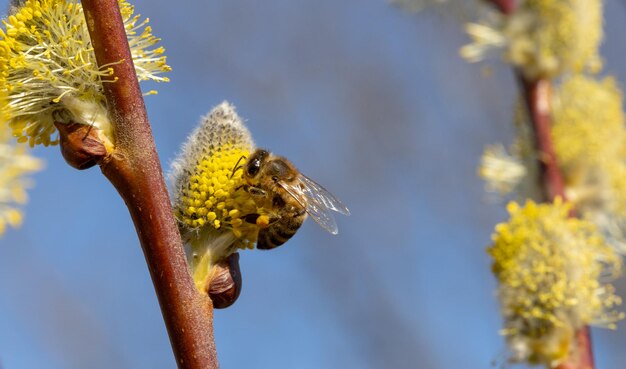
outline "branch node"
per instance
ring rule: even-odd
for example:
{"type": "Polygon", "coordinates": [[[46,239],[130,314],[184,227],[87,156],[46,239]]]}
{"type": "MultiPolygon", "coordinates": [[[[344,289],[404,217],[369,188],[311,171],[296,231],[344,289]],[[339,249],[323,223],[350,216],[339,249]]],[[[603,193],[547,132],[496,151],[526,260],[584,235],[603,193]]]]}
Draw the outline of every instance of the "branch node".
{"type": "Polygon", "coordinates": [[[82,170],[90,168],[97,164],[101,163],[108,154],[106,141],[108,141],[98,128],[88,125],[76,123],[64,123],[54,122],[59,134],[60,147],[62,155],[68,164],[77,169],[82,170]]]}

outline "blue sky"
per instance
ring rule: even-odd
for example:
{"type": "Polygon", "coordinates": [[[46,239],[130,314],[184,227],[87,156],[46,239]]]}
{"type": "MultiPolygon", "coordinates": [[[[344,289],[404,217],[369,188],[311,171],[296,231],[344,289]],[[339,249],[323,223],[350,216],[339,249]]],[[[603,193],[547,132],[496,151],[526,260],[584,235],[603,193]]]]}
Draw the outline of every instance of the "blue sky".
{"type": "MultiPolygon", "coordinates": [[[[510,141],[515,84],[509,69],[494,62],[492,76],[484,77],[481,66],[467,64],[458,57],[458,48],[467,41],[457,18],[434,13],[406,14],[382,0],[309,1],[267,0],[191,1],[182,7],[171,1],[136,1],[137,12],[150,17],[155,35],[161,37],[173,70],[170,83],[158,85],[159,94],[145,99],[160,157],[165,169],[200,117],[223,100],[232,101],[246,121],[258,145],[290,158],[303,172],[333,192],[349,206],[353,216],[337,218],[341,234],[333,237],[309,220],[287,245],[269,252],[252,251],[241,254],[243,291],[235,306],[215,313],[216,344],[222,368],[487,368],[505,353],[489,260],[485,252],[493,225],[505,217],[501,204],[486,201],[481,182],[474,173],[484,144],[510,141]]],[[[67,167],[56,148],[37,148],[35,153],[46,160],[46,169],[35,175],[36,186],[31,192],[24,226],[0,238],[0,367],[5,368],[171,368],[175,365],[146,265],[125,205],[96,167],[83,173],[67,167]]],[[[607,71],[626,81],[624,3],[616,0],[606,4],[607,34],[603,49],[607,71]]],[[[598,368],[615,368],[626,359],[623,331],[593,330],[598,368]]],[[[616,286],[623,297],[626,291],[623,280],[616,286]]]]}

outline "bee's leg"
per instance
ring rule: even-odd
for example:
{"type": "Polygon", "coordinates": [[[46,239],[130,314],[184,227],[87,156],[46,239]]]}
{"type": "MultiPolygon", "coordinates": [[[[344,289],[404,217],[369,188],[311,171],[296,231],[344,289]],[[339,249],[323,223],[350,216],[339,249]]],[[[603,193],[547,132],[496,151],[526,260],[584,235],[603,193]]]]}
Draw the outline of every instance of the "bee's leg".
{"type": "Polygon", "coordinates": [[[257,219],[260,217],[260,214],[254,213],[250,214],[248,214],[242,217],[241,219],[242,219],[247,223],[252,224],[256,224],[257,219]]]}
{"type": "Polygon", "coordinates": [[[251,186],[247,184],[243,184],[243,185],[238,186],[235,190],[243,189],[246,192],[254,196],[263,197],[267,195],[266,191],[258,187],[251,186]]]}
{"type": "Polygon", "coordinates": [[[258,187],[248,186],[247,191],[250,194],[254,196],[265,197],[267,194],[268,193],[264,190],[258,187]]]}
{"type": "Polygon", "coordinates": [[[275,223],[282,218],[279,216],[271,216],[263,215],[256,213],[251,213],[253,214],[248,214],[242,217],[242,218],[246,223],[258,225],[264,228],[275,223]]]}

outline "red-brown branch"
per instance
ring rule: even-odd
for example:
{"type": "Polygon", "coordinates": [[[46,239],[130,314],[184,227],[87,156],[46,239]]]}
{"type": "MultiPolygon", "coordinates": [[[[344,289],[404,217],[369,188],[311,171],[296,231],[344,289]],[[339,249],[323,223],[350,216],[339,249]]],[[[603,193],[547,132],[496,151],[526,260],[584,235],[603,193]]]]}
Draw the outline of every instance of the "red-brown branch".
{"type": "Polygon", "coordinates": [[[589,328],[585,327],[576,332],[576,336],[577,358],[571,358],[567,361],[560,364],[556,369],[594,369],[594,364],[591,340],[589,328]]]}
{"type": "Polygon", "coordinates": [[[134,223],[147,263],[159,301],[172,346],[179,368],[194,369],[218,368],[214,342],[212,321],[213,311],[210,299],[197,292],[188,270],[181,240],[173,215],[145,108],[135,71],[117,0],[82,0],[83,7],[98,65],[113,65],[116,83],[104,83],[104,89],[115,133],[115,152],[101,163],[101,170],[116,188],[126,203],[134,223]]]}
{"type": "MultiPolygon", "coordinates": [[[[524,96],[535,136],[537,150],[539,158],[541,180],[547,201],[553,201],[557,196],[566,201],[563,175],[559,167],[551,136],[551,111],[550,107],[551,93],[551,83],[548,79],[529,80],[523,77],[518,70],[519,81],[524,92],[524,96]]],[[[594,369],[594,363],[590,332],[589,327],[584,327],[576,332],[574,354],[556,368],[558,369],[594,369]]],[[[516,10],[517,0],[489,0],[503,15],[510,15],[516,10]]],[[[569,216],[575,216],[574,209],[569,216]]]]}
{"type": "Polygon", "coordinates": [[[512,13],[515,9],[517,5],[516,0],[487,0],[489,1],[503,14],[507,15],[512,13]]]}
{"type": "MultiPolygon", "coordinates": [[[[536,145],[540,163],[540,173],[546,200],[553,201],[557,196],[566,201],[564,181],[553,145],[551,133],[551,112],[550,107],[551,85],[549,80],[543,79],[535,81],[528,81],[520,78],[527,106],[535,135],[536,145]]],[[[588,327],[584,327],[576,332],[573,355],[559,365],[556,369],[594,369],[594,364],[590,332],[588,327]]],[[[570,216],[576,216],[573,210],[570,216]]]]}
{"type": "Polygon", "coordinates": [[[537,151],[539,159],[541,179],[546,198],[550,201],[559,196],[565,201],[565,192],[564,181],[558,163],[552,140],[551,131],[551,113],[550,106],[551,86],[550,81],[543,79],[530,82],[522,79],[522,83],[526,102],[535,137],[537,151]]]}

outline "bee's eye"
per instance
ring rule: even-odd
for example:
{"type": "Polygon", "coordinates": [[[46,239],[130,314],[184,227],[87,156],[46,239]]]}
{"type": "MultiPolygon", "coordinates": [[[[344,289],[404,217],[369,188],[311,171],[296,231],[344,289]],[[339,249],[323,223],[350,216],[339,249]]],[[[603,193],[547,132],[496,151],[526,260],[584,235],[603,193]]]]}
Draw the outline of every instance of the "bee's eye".
{"type": "Polygon", "coordinates": [[[289,173],[289,168],[284,161],[280,159],[276,159],[268,163],[265,170],[268,174],[273,176],[275,178],[286,179],[289,173]]]}
{"type": "Polygon", "coordinates": [[[260,160],[258,159],[253,159],[249,164],[246,170],[247,170],[247,172],[248,176],[253,177],[259,172],[260,166],[260,160]]]}

